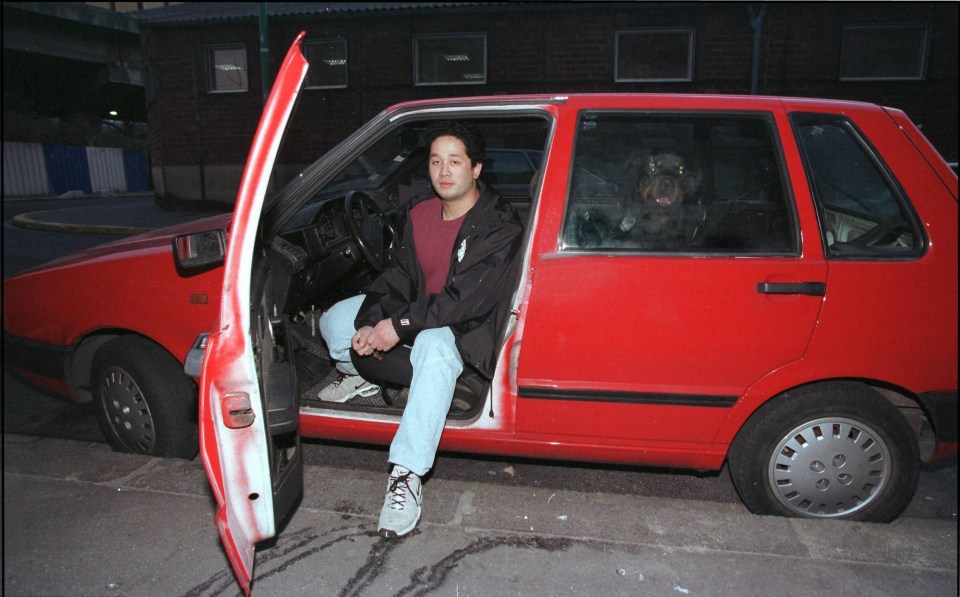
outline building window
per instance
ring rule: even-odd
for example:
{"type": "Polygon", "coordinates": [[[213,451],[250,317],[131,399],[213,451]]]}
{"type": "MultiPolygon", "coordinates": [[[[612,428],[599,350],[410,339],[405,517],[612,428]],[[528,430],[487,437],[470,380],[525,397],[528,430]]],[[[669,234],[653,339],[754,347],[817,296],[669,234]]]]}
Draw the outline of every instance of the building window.
{"type": "Polygon", "coordinates": [[[305,41],[303,45],[306,57],[310,67],[307,74],[306,87],[312,89],[346,88],[348,83],[347,42],[342,39],[329,39],[325,40],[305,41]]]}
{"type": "Polygon", "coordinates": [[[928,31],[925,25],[899,24],[901,25],[852,25],[844,27],[842,38],[839,79],[844,80],[923,80],[926,74],[928,47],[928,31]]]}
{"type": "Polygon", "coordinates": [[[486,34],[427,35],[415,36],[414,41],[415,85],[482,84],[486,83],[486,34]]]}
{"type": "Polygon", "coordinates": [[[646,82],[693,81],[694,42],[695,36],[693,29],[643,29],[616,31],[615,82],[646,82]]]}
{"type": "Polygon", "coordinates": [[[208,46],[206,50],[207,86],[208,92],[215,93],[238,92],[246,92],[248,88],[248,72],[246,48],[243,44],[208,46]]]}

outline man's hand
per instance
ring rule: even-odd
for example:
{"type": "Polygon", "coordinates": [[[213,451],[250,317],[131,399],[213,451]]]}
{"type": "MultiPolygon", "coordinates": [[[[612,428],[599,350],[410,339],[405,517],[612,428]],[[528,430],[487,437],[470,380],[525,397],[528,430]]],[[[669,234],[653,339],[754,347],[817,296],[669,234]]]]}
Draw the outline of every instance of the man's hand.
{"type": "Polygon", "coordinates": [[[352,347],[360,356],[367,356],[377,351],[384,352],[389,350],[399,343],[400,339],[395,330],[390,318],[380,321],[375,327],[365,326],[358,329],[352,340],[352,347]]]}

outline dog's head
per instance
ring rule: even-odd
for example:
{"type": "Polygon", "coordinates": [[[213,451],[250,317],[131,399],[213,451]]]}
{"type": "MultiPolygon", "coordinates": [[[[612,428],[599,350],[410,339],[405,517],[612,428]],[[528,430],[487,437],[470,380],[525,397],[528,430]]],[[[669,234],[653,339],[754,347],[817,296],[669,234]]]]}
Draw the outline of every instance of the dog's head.
{"type": "Polygon", "coordinates": [[[652,154],[641,160],[638,184],[638,199],[644,207],[658,207],[666,209],[675,208],[695,199],[699,189],[699,178],[680,155],[668,152],[652,154]]]}
{"type": "Polygon", "coordinates": [[[638,178],[635,198],[627,208],[620,224],[620,230],[629,243],[636,243],[640,246],[663,247],[677,240],[685,238],[689,227],[695,225],[696,217],[691,213],[699,204],[700,174],[687,163],[681,155],[671,152],[643,154],[634,162],[638,178]]]}

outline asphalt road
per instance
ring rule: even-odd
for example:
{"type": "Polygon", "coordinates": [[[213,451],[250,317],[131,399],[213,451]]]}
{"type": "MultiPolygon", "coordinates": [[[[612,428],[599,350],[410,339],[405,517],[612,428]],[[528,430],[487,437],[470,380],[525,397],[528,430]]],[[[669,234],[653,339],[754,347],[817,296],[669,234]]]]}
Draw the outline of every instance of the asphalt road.
{"type": "Polygon", "coordinates": [[[121,237],[105,234],[68,234],[57,232],[31,230],[12,226],[11,221],[14,216],[37,211],[73,208],[84,205],[95,206],[123,205],[125,198],[104,198],[102,199],[55,199],[8,201],[3,201],[3,277],[7,277],[31,267],[42,264],[75,251],[114,241],[121,237]]]}

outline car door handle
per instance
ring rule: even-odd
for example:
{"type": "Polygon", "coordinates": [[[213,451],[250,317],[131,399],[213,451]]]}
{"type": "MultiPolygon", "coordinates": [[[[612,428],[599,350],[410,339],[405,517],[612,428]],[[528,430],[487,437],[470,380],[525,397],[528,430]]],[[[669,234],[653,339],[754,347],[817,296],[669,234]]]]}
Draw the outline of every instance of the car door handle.
{"type": "Polygon", "coordinates": [[[763,282],[757,283],[757,292],[767,294],[799,294],[813,296],[825,296],[826,284],[822,282],[775,283],[763,282]]]}

